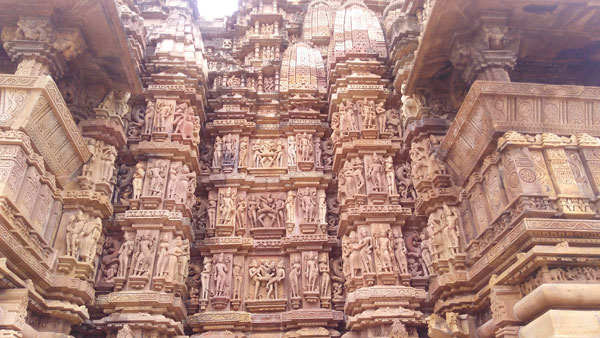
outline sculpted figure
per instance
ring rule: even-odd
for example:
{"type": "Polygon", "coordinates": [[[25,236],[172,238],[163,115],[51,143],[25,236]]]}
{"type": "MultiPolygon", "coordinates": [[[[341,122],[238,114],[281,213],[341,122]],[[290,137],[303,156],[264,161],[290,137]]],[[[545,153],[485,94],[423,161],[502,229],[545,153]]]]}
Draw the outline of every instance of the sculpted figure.
{"type": "Polygon", "coordinates": [[[359,242],[355,231],[351,231],[348,236],[344,236],[342,243],[342,248],[344,273],[347,278],[353,278],[357,276],[357,272],[363,273],[365,271],[362,260],[360,251],[361,245],[359,242]]]}
{"type": "Polygon", "coordinates": [[[407,122],[410,118],[415,118],[418,116],[418,112],[420,107],[423,103],[419,98],[418,96],[412,96],[405,95],[406,91],[406,84],[404,83],[401,87],[401,91],[402,95],[401,97],[402,107],[402,111],[401,116],[404,126],[407,122]]]}
{"type": "Polygon", "coordinates": [[[92,177],[95,167],[98,162],[97,158],[100,156],[99,144],[100,142],[92,138],[86,138],[87,148],[91,155],[90,159],[82,166],[82,176],[92,177]]]}
{"type": "Polygon", "coordinates": [[[375,106],[374,101],[370,100],[368,102],[366,98],[365,98],[362,104],[361,115],[363,119],[362,122],[363,129],[375,129],[376,127],[375,123],[376,117],[375,106]]]}
{"type": "Polygon", "coordinates": [[[128,232],[124,232],[124,241],[121,246],[119,252],[119,266],[117,274],[117,277],[126,277],[128,270],[132,253],[133,253],[135,244],[128,232]]]}
{"type": "Polygon", "coordinates": [[[285,199],[281,198],[279,195],[276,199],[275,204],[276,218],[278,228],[279,227],[284,227],[286,219],[285,215],[286,205],[285,199]]]}
{"type": "Polygon", "coordinates": [[[402,121],[398,112],[396,109],[389,109],[385,111],[386,121],[386,129],[391,132],[392,136],[395,137],[402,138],[403,134],[403,130],[402,121]]]}
{"type": "Polygon", "coordinates": [[[458,221],[458,216],[454,208],[450,208],[448,205],[444,204],[443,206],[442,219],[443,226],[442,230],[446,240],[447,245],[452,255],[455,255],[459,253],[459,232],[457,223],[458,221]]]}
{"type": "Polygon", "coordinates": [[[248,220],[251,228],[256,228],[257,226],[257,218],[258,204],[255,196],[250,196],[248,199],[248,211],[247,209],[248,220]]]}
{"type": "Polygon", "coordinates": [[[204,267],[202,272],[201,273],[201,287],[202,285],[201,299],[208,299],[209,295],[209,289],[210,277],[212,269],[212,262],[208,257],[204,257],[204,267]]]}
{"type": "Polygon", "coordinates": [[[257,298],[258,300],[258,294],[260,286],[263,280],[261,272],[261,269],[255,259],[253,259],[250,264],[249,267],[248,271],[249,271],[250,278],[254,283],[254,291],[252,299],[256,300],[257,298]]]}
{"type": "Polygon", "coordinates": [[[287,194],[287,197],[285,201],[286,212],[287,218],[287,222],[295,222],[295,209],[296,197],[293,191],[289,190],[287,194]]]}
{"type": "Polygon", "coordinates": [[[368,234],[367,230],[363,228],[360,232],[360,238],[358,244],[360,256],[363,265],[364,273],[372,273],[372,259],[371,254],[373,246],[372,239],[368,234]]]}
{"type": "Polygon", "coordinates": [[[296,166],[296,138],[293,136],[288,136],[288,145],[287,152],[288,162],[288,166],[296,166]]]}
{"type": "Polygon", "coordinates": [[[144,118],[144,134],[150,134],[152,131],[153,123],[156,112],[155,104],[152,102],[148,102],[145,115],[144,118]]]}
{"type": "Polygon", "coordinates": [[[142,235],[138,237],[137,249],[137,253],[134,262],[134,267],[133,276],[144,276],[148,274],[150,266],[153,261],[152,249],[154,244],[154,240],[148,235],[142,235]]]}
{"type": "Polygon", "coordinates": [[[316,138],[314,143],[315,157],[315,164],[317,168],[323,167],[322,166],[322,143],[320,138],[316,138]]]}
{"type": "Polygon", "coordinates": [[[375,253],[377,260],[379,264],[379,267],[382,272],[393,272],[393,266],[392,264],[393,260],[393,251],[391,239],[390,231],[389,229],[385,231],[380,230],[380,231],[375,232],[375,253]]]}
{"type": "Polygon", "coordinates": [[[213,158],[212,167],[216,168],[220,168],[221,167],[223,151],[223,144],[222,140],[218,135],[215,139],[213,151],[213,158]]]}
{"type": "Polygon", "coordinates": [[[421,257],[423,261],[424,264],[423,269],[426,275],[430,275],[433,272],[432,267],[432,259],[431,254],[429,249],[430,245],[430,240],[426,236],[424,231],[420,235],[421,242],[420,245],[421,257]]]}
{"type": "Polygon", "coordinates": [[[291,291],[291,298],[295,298],[299,297],[299,282],[302,268],[301,266],[300,259],[297,255],[292,263],[289,275],[291,291]]]}
{"type": "Polygon", "coordinates": [[[164,184],[166,165],[160,162],[156,162],[153,167],[149,170],[150,186],[150,190],[151,196],[160,196],[162,192],[164,184]]]}
{"type": "Polygon", "coordinates": [[[405,243],[402,232],[395,229],[393,233],[394,237],[394,253],[395,257],[400,269],[400,274],[408,274],[408,265],[406,257],[407,251],[405,243]]]}
{"type": "Polygon", "coordinates": [[[317,285],[317,281],[319,273],[319,270],[317,262],[317,253],[308,253],[305,259],[305,276],[308,282],[306,289],[308,291],[318,291],[317,285]]]}
{"type": "Polygon", "coordinates": [[[325,298],[330,297],[330,275],[329,264],[327,254],[322,254],[319,260],[319,268],[321,280],[320,287],[320,297],[325,298]]]}
{"type": "Polygon", "coordinates": [[[416,199],[416,192],[414,188],[413,183],[411,176],[411,168],[409,162],[405,162],[403,165],[399,166],[396,170],[396,180],[397,188],[402,198],[416,199]]]}
{"type": "Polygon", "coordinates": [[[364,175],[364,171],[363,160],[359,157],[355,157],[352,162],[353,171],[352,174],[354,185],[354,190],[356,194],[361,193],[363,187],[365,183],[364,175]]]}
{"type": "Polygon", "coordinates": [[[179,178],[178,173],[177,166],[176,164],[172,164],[169,170],[169,182],[168,186],[167,199],[174,199],[175,191],[175,190],[177,186],[177,182],[179,178]]]}
{"type": "Polygon", "coordinates": [[[324,192],[319,195],[318,201],[319,213],[319,222],[323,224],[328,222],[327,221],[327,206],[325,193],[324,192]]]}
{"type": "Polygon", "coordinates": [[[275,200],[270,193],[268,195],[259,197],[259,206],[257,212],[257,219],[262,227],[269,227],[273,226],[274,222],[275,222],[277,217],[276,210],[276,205],[275,200]]]}
{"type": "Polygon", "coordinates": [[[181,169],[179,173],[173,198],[178,203],[186,203],[188,195],[193,192],[195,183],[195,173],[191,173],[189,168],[185,163],[181,169]],[[194,184],[191,183],[194,182],[194,184]]]}
{"type": "Polygon", "coordinates": [[[383,184],[384,166],[382,157],[376,153],[374,153],[372,158],[368,167],[367,177],[369,180],[373,191],[379,192],[383,192],[383,184]]]}
{"type": "Polygon", "coordinates": [[[266,299],[273,297],[272,299],[279,299],[278,291],[280,283],[285,277],[285,267],[284,262],[282,259],[278,264],[275,273],[271,274],[271,275],[266,285],[267,291],[266,299]]]}
{"type": "Polygon", "coordinates": [[[159,132],[165,132],[166,130],[165,124],[167,119],[174,113],[171,105],[165,102],[159,102],[158,106],[157,107],[157,112],[155,120],[155,130],[159,132]]]}
{"type": "Polygon", "coordinates": [[[174,133],[178,134],[181,133],[184,139],[190,139],[193,137],[196,126],[199,122],[197,117],[194,114],[193,108],[188,106],[186,102],[181,105],[182,111],[178,114],[176,113],[177,116],[174,121],[174,133]]]}
{"type": "Polygon", "coordinates": [[[306,222],[312,223],[316,221],[315,217],[316,197],[316,192],[307,187],[305,191],[301,194],[300,199],[300,205],[302,212],[305,223],[306,222]]]}
{"type": "Polygon", "coordinates": [[[246,225],[247,206],[246,199],[244,198],[240,195],[239,194],[237,199],[236,216],[236,225],[238,229],[245,229],[246,225]]]}
{"type": "Polygon", "coordinates": [[[243,282],[242,267],[238,264],[234,264],[233,267],[234,285],[232,299],[241,299],[241,290],[243,282]]]}
{"type": "Polygon", "coordinates": [[[283,167],[283,156],[285,149],[285,141],[280,139],[281,140],[278,140],[276,144],[275,157],[275,163],[276,163],[278,167],[283,167]]]}
{"type": "Polygon", "coordinates": [[[342,126],[342,132],[357,131],[358,129],[358,125],[356,120],[356,116],[354,106],[350,100],[345,100],[345,104],[341,107],[344,108],[343,114],[340,123],[342,126]]]}
{"type": "Polygon", "coordinates": [[[429,251],[431,254],[433,260],[441,259],[442,250],[440,250],[439,240],[437,235],[440,231],[441,226],[439,217],[435,213],[429,214],[428,223],[426,229],[429,240],[428,245],[429,243],[429,251]]]}
{"type": "Polygon", "coordinates": [[[396,188],[395,175],[393,160],[391,156],[388,156],[385,160],[385,170],[384,168],[388,189],[388,193],[394,195],[398,194],[398,192],[396,188]]]}
{"type": "Polygon", "coordinates": [[[135,171],[133,175],[132,185],[133,187],[133,194],[132,198],[135,200],[140,198],[142,192],[143,182],[143,181],[145,174],[144,164],[140,162],[136,164],[135,171]]]}
{"type": "Polygon", "coordinates": [[[384,102],[379,102],[375,107],[375,111],[377,118],[377,126],[379,130],[379,132],[383,133],[387,131],[386,127],[387,123],[387,120],[386,111],[384,107],[384,102]]]}
{"type": "Polygon", "coordinates": [[[247,165],[248,147],[249,141],[249,137],[245,136],[240,140],[239,149],[238,167],[246,167],[247,165]]]}
{"type": "Polygon", "coordinates": [[[215,291],[214,295],[219,296],[225,296],[225,289],[227,286],[227,280],[229,269],[229,263],[225,260],[223,252],[221,253],[217,256],[215,256],[215,262],[213,266],[213,277],[215,281],[215,291]]]}
{"type": "Polygon", "coordinates": [[[177,264],[179,256],[182,255],[182,240],[179,236],[174,239],[172,244],[169,249],[168,256],[168,261],[165,268],[164,273],[170,280],[174,280],[176,278],[177,264]]]}
{"type": "Polygon", "coordinates": [[[236,193],[231,191],[231,188],[228,188],[226,192],[220,194],[219,215],[220,224],[225,225],[229,225],[233,224],[233,220],[235,209],[236,211],[235,203],[236,193]]]}
{"type": "Polygon", "coordinates": [[[169,237],[166,232],[160,239],[158,247],[156,267],[155,276],[161,277],[165,275],[167,265],[169,257],[169,237]]]}
{"type": "Polygon", "coordinates": [[[117,152],[114,146],[108,144],[103,150],[101,158],[101,181],[109,181],[113,176],[114,166],[114,162],[117,156],[117,152]]]}
{"type": "Polygon", "coordinates": [[[303,134],[298,135],[298,148],[300,152],[300,157],[303,162],[311,162],[313,161],[312,157],[313,153],[313,146],[312,135],[308,135],[305,131],[303,134]]]}
{"type": "Polygon", "coordinates": [[[80,253],[79,255],[82,260],[87,263],[92,263],[96,255],[98,241],[100,238],[102,230],[102,223],[101,218],[97,217],[85,223],[85,227],[81,233],[81,240],[80,253]]]}
{"type": "Polygon", "coordinates": [[[80,250],[80,237],[86,223],[86,219],[84,213],[79,209],[75,214],[70,216],[68,222],[66,233],[67,255],[73,257],[78,258],[80,250]]]}
{"type": "Polygon", "coordinates": [[[237,142],[235,136],[231,134],[230,134],[223,136],[223,164],[228,165],[233,165],[235,160],[235,155],[237,146],[237,142]]]}
{"type": "Polygon", "coordinates": [[[208,200],[207,215],[208,213],[209,228],[214,229],[216,225],[216,213],[217,201],[213,199],[208,200]]]}

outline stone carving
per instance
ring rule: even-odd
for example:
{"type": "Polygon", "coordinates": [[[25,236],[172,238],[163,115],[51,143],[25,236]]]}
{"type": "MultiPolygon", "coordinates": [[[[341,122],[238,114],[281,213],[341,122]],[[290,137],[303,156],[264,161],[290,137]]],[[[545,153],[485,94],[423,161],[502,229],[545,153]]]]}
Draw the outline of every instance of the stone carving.
{"type": "Polygon", "coordinates": [[[161,161],[156,161],[150,168],[147,173],[150,180],[149,188],[150,196],[160,196],[163,192],[165,182],[166,174],[168,163],[161,161]]]}
{"type": "Polygon", "coordinates": [[[316,209],[317,205],[316,196],[316,192],[308,187],[303,190],[299,191],[299,201],[301,212],[302,210],[303,221],[307,223],[313,223],[317,221],[316,216],[316,209]]]}
{"type": "Polygon", "coordinates": [[[329,261],[327,253],[321,253],[319,256],[319,268],[321,284],[320,285],[320,297],[325,298],[331,298],[330,283],[330,276],[329,261]]]}
{"type": "Polygon", "coordinates": [[[306,132],[297,136],[297,144],[299,153],[300,161],[305,162],[313,162],[313,153],[314,147],[313,142],[312,135],[308,135],[306,132]]]}
{"type": "Polygon", "coordinates": [[[296,202],[296,196],[294,192],[292,191],[288,191],[287,196],[285,201],[286,215],[286,222],[295,222],[296,208],[295,210],[296,202]]]}
{"type": "Polygon", "coordinates": [[[153,252],[154,248],[154,243],[155,239],[150,235],[144,234],[146,235],[138,235],[136,242],[136,250],[134,254],[134,258],[132,262],[133,270],[132,275],[137,276],[146,276],[149,274],[154,258],[153,252]]]}
{"type": "Polygon", "coordinates": [[[381,272],[393,272],[394,253],[395,254],[392,240],[391,231],[389,228],[384,230],[381,226],[373,235],[374,239],[374,249],[376,261],[376,265],[381,272]]]}
{"type": "Polygon", "coordinates": [[[78,258],[79,256],[81,245],[81,239],[80,237],[86,224],[86,218],[84,214],[80,209],[75,214],[70,216],[68,220],[67,228],[66,233],[66,241],[67,255],[73,257],[78,258]]]}
{"type": "Polygon", "coordinates": [[[416,199],[416,194],[411,176],[411,168],[410,163],[406,162],[402,165],[397,167],[395,174],[397,189],[400,195],[404,199],[412,199],[412,200],[416,199]]]}
{"type": "Polygon", "coordinates": [[[400,274],[408,274],[408,265],[406,255],[407,255],[407,251],[404,239],[402,232],[398,230],[394,230],[393,235],[393,240],[394,256],[399,268],[400,274]]]}
{"type": "Polygon", "coordinates": [[[277,140],[260,139],[254,143],[253,148],[253,163],[255,168],[270,168],[282,164],[283,149],[283,145],[277,140]]]}
{"type": "Polygon", "coordinates": [[[305,269],[305,277],[307,281],[307,285],[305,285],[305,291],[311,292],[318,291],[318,285],[317,283],[319,275],[318,257],[316,252],[309,253],[305,257],[304,261],[305,269]]]}
{"type": "Polygon", "coordinates": [[[218,216],[219,220],[219,225],[232,226],[234,221],[234,217],[236,209],[235,200],[236,202],[236,193],[229,188],[224,192],[220,193],[219,198],[219,212],[218,216]]]}
{"type": "Polygon", "coordinates": [[[296,298],[300,297],[299,292],[300,278],[302,274],[302,267],[300,261],[300,259],[297,255],[292,262],[289,274],[290,287],[291,291],[291,297],[296,298]]]}
{"type": "Polygon", "coordinates": [[[369,129],[376,129],[377,127],[376,122],[377,115],[375,109],[375,104],[373,100],[368,100],[365,98],[363,102],[359,102],[360,112],[362,119],[362,128],[366,130],[369,129]]]}
{"type": "Polygon", "coordinates": [[[145,134],[149,134],[151,133],[153,129],[153,125],[156,114],[156,108],[154,102],[149,101],[147,104],[146,112],[144,118],[144,129],[143,133],[145,134]]]}
{"type": "Polygon", "coordinates": [[[208,299],[209,297],[209,293],[210,285],[209,285],[211,273],[212,273],[212,262],[208,257],[204,257],[204,264],[200,279],[201,279],[201,283],[202,289],[200,297],[200,299],[208,299]]]}
{"type": "Polygon", "coordinates": [[[79,235],[80,246],[79,247],[79,256],[80,260],[87,263],[92,264],[96,256],[97,249],[97,245],[101,235],[102,229],[102,223],[101,218],[97,217],[87,221],[79,235]]]}
{"type": "Polygon", "coordinates": [[[285,269],[284,262],[280,261],[276,264],[273,260],[263,259],[260,264],[255,260],[251,260],[250,267],[248,270],[250,277],[254,285],[253,294],[250,296],[255,300],[261,299],[259,292],[263,287],[266,292],[263,299],[280,299],[279,288],[280,290],[281,283],[285,277],[285,269]]]}
{"type": "Polygon", "coordinates": [[[135,171],[133,175],[132,185],[133,189],[133,192],[132,199],[136,200],[139,199],[142,193],[143,183],[146,171],[145,172],[144,164],[140,162],[136,164],[135,171]]]}
{"type": "Polygon", "coordinates": [[[371,159],[367,163],[367,177],[371,187],[371,190],[375,192],[383,192],[385,183],[384,182],[385,170],[384,165],[384,161],[382,157],[376,153],[374,153],[371,159]]]}
{"type": "Polygon", "coordinates": [[[442,229],[444,236],[444,241],[449,249],[451,254],[454,255],[458,254],[460,250],[459,243],[459,234],[460,234],[458,226],[458,215],[455,208],[449,206],[444,203],[442,214],[442,229]]]}
{"type": "Polygon", "coordinates": [[[212,296],[223,297],[227,296],[226,294],[227,290],[230,286],[229,278],[230,266],[230,261],[224,257],[223,253],[218,254],[213,257],[212,271],[213,275],[213,279],[215,282],[215,288],[213,292],[212,296]]]}
{"type": "Polygon", "coordinates": [[[223,143],[221,137],[217,136],[215,139],[214,143],[213,154],[212,167],[215,168],[220,168],[221,164],[222,164],[223,148],[223,143]]]}
{"type": "Polygon", "coordinates": [[[246,136],[241,138],[239,146],[239,148],[238,167],[245,167],[247,166],[248,156],[249,138],[246,136]]]}
{"type": "Polygon", "coordinates": [[[124,241],[121,245],[119,252],[119,268],[117,273],[117,277],[126,277],[128,274],[131,258],[135,248],[135,244],[129,233],[125,231],[124,236],[124,241]]]}
{"type": "MultiPolygon", "coordinates": [[[[223,136],[223,165],[233,165],[235,162],[235,158],[237,151],[237,137],[231,134],[223,136]]],[[[216,150],[216,145],[215,148],[216,150]]]]}
{"type": "Polygon", "coordinates": [[[293,136],[288,136],[287,140],[288,142],[287,152],[288,166],[296,166],[296,138],[293,136]]]}

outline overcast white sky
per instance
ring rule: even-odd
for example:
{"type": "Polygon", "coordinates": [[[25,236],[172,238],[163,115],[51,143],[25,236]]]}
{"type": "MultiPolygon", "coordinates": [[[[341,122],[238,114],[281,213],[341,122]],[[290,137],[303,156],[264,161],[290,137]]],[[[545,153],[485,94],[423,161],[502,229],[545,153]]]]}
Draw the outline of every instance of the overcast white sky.
{"type": "Polygon", "coordinates": [[[198,4],[199,10],[200,15],[208,19],[211,19],[225,16],[226,15],[231,15],[237,8],[238,0],[198,0],[198,4]]]}

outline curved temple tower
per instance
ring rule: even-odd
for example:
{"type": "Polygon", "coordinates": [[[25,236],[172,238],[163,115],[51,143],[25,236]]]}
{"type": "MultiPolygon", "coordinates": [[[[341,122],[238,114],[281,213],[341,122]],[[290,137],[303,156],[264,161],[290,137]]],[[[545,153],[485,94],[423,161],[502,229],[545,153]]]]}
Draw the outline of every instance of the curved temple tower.
{"type": "Polygon", "coordinates": [[[206,20],[202,10],[219,4],[201,0],[0,0],[0,336],[5,337],[109,337],[351,338],[368,337],[496,338],[599,337],[600,329],[600,86],[600,57],[597,46],[600,23],[600,4],[587,0],[241,0],[237,11],[227,18],[206,20]]]}

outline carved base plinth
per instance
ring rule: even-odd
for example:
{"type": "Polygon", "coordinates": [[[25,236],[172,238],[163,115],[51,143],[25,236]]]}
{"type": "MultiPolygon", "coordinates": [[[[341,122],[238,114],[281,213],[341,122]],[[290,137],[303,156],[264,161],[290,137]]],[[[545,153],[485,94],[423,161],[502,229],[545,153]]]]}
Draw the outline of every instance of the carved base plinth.
{"type": "Polygon", "coordinates": [[[161,276],[162,277],[153,277],[152,284],[152,288],[157,291],[159,291],[163,289],[165,285],[166,281],[166,278],[161,276]]]}
{"type": "Polygon", "coordinates": [[[411,280],[411,275],[409,274],[400,274],[399,277],[400,284],[404,286],[410,286],[411,280]]]}
{"type": "Polygon", "coordinates": [[[144,288],[147,284],[149,280],[149,276],[138,276],[130,275],[128,278],[128,284],[131,288],[136,289],[140,289],[144,288]]]}
{"type": "Polygon", "coordinates": [[[302,305],[302,298],[300,297],[291,297],[290,300],[291,305],[293,309],[299,309],[302,305]]]}
{"type": "Polygon", "coordinates": [[[152,133],[152,136],[154,141],[158,141],[160,142],[165,140],[168,138],[169,134],[165,132],[160,131],[156,131],[152,133]]]}
{"type": "Polygon", "coordinates": [[[287,302],[287,299],[267,299],[265,300],[248,300],[245,302],[247,310],[251,312],[274,312],[285,311],[287,302]]]}
{"type": "Polygon", "coordinates": [[[396,283],[397,278],[397,274],[394,272],[379,272],[377,275],[378,284],[381,285],[395,285],[396,283]]]}
{"type": "Polygon", "coordinates": [[[226,174],[233,172],[234,168],[234,165],[232,164],[223,164],[222,168],[222,172],[226,174]]]}
{"type": "Polygon", "coordinates": [[[329,297],[321,297],[320,300],[320,304],[321,308],[330,308],[331,304],[331,298],[329,297]]]}
{"type": "Polygon", "coordinates": [[[400,200],[400,195],[396,194],[388,194],[388,197],[390,204],[399,204],[400,200]]]}
{"type": "Polygon", "coordinates": [[[248,173],[252,175],[259,176],[268,176],[284,174],[287,172],[287,168],[279,167],[273,167],[269,168],[248,168],[248,173]]]}
{"type": "Polygon", "coordinates": [[[403,207],[414,208],[415,203],[414,199],[404,198],[400,198],[398,204],[402,205],[403,207]]]}
{"type": "Polygon", "coordinates": [[[107,196],[111,196],[112,194],[113,186],[110,182],[104,181],[101,182],[96,184],[95,186],[95,190],[104,194],[107,196]]]}
{"type": "Polygon", "coordinates": [[[187,302],[186,307],[186,309],[188,314],[193,314],[198,312],[199,310],[199,300],[197,299],[191,299],[187,302]]]}
{"type": "Polygon", "coordinates": [[[75,257],[65,255],[58,258],[58,270],[65,275],[72,276],[81,279],[86,279],[90,276],[94,269],[94,268],[91,264],[83,262],[79,262],[75,257]]]}
{"type": "Polygon", "coordinates": [[[298,168],[302,171],[311,171],[314,165],[314,162],[312,161],[298,161],[297,166],[298,164],[298,168]]]}
{"type": "Polygon", "coordinates": [[[438,188],[442,188],[449,187],[450,185],[450,175],[441,173],[435,175],[432,180],[433,185],[438,188]]]}
{"type": "Polygon", "coordinates": [[[280,238],[285,235],[286,228],[254,228],[250,229],[250,233],[253,238],[261,239],[274,238],[280,238]]]}
{"type": "Polygon", "coordinates": [[[159,208],[160,205],[162,200],[162,197],[158,196],[143,196],[140,198],[140,202],[144,209],[155,209],[159,208]]]}
{"type": "Polygon", "coordinates": [[[334,310],[343,311],[345,303],[345,299],[341,298],[334,298],[332,302],[334,310]]]}
{"type": "Polygon", "coordinates": [[[466,258],[466,254],[456,254],[447,261],[453,266],[455,270],[461,270],[465,268],[466,258]]]}
{"type": "Polygon", "coordinates": [[[153,136],[149,133],[142,133],[141,135],[141,139],[145,141],[150,141],[152,137],[153,136]]]}
{"type": "Polygon", "coordinates": [[[115,277],[114,280],[114,285],[115,291],[118,291],[122,290],[127,280],[125,277],[115,277]]]}
{"type": "Polygon", "coordinates": [[[300,223],[299,226],[301,233],[306,234],[311,234],[316,233],[318,226],[316,223],[300,223]]]}
{"type": "Polygon", "coordinates": [[[87,176],[78,176],[77,179],[77,183],[80,189],[83,190],[89,190],[93,189],[94,185],[94,182],[87,176]]]}
{"type": "Polygon", "coordinates": [[[215,228],[207,228],[206,231],[206,236],[209,237],[214,237],[215,235],[215,228]]]}
{"type": "Polygon", "coordinates": [[[357,194],[354,196],[355,202],[356,200],[356,205],[363,205],[367,204],[367,195],[361,194],[357,194]]]}
{"type": "Polygon", "coordinates": [[[221,224],[223,225],[217,225],[215,230],[216,230],[217,237],[218,236],[222,236],[227,237],[232,235],[234,230],[234,226],[232,224],[230,225],[225,225],[221,224]]]}
{"type": "Polygon", "coordinates": [[[138,199],[132,200],[134,199],[130,200],[129,201],[129,205],[131,210],[136,210],[140,209],[140,200],[138,199]]]}
{"type": "Polygon", "coordinates": [[[230,298],[226,296],[214,296],[210,298],[210,300],[211,304],[214,309],[221,310],[227,308],[228,303],[229,305],[230,298]]]}
{"type": "Polygon", "coordinates": [[[593,217],[596,213],[592,210],[589,199],[579,198],[575,198],[559,197],[556,202],[560,209],[559,209],[562,213],[570,218],[589,218],[593,217]]]}
{"type": "Polygon", "coordinates": [[[207,308],[208,303],[208,299],[199,299],[198,302],[199,306],[199,310],[201,311],[205,311],[207,308]]]}
{"type": "Polygon", "coordinates": [[[369,200],[373,202],[373,204],[384,204],[387,198],[388,193],[381,191],[370,191],[368,195],[369,200]]]}
{"type": "Polygon", "coordinates": [[[378,130],[379,129],[363,129],[361,132],[363,140],[364,139],[375,139],[377,138],[379,133],[378,130]]]}
{"type": "Polygon", "coordinates": [[[319,291],[304,291],[303,294],[304,298],[308,304],[314,304],[318,302],[319,300],[319,295],[320,297],[319,291]]]}
{"type": "Polygon", "coordinates": [[[433,261],[432,265],[433,265],[435,271],[437,271],[441,274],[445,273],[449,271],[449,264],[448,260],[443,259],[440,259],[433,261]]]}
{"type": "Polygon", "coordinates": [[[235,311],[238,311],[240,309],[241,305],[241,300],[239,299],[232,299],[231,302],[231,309],[235,311]]]}
{"type": "Polygon", "coordinates": [[[220,174],[221,172],[221,167],[211,167],[211,173],[216,174],[220,174]]]}
{"type": "Polygon", "coordinates": [[[367,286],[371,286],[375,285],[376,279],[376,274],[374,273],[364,273],[363,276],[364,282],[367,286]]]}

